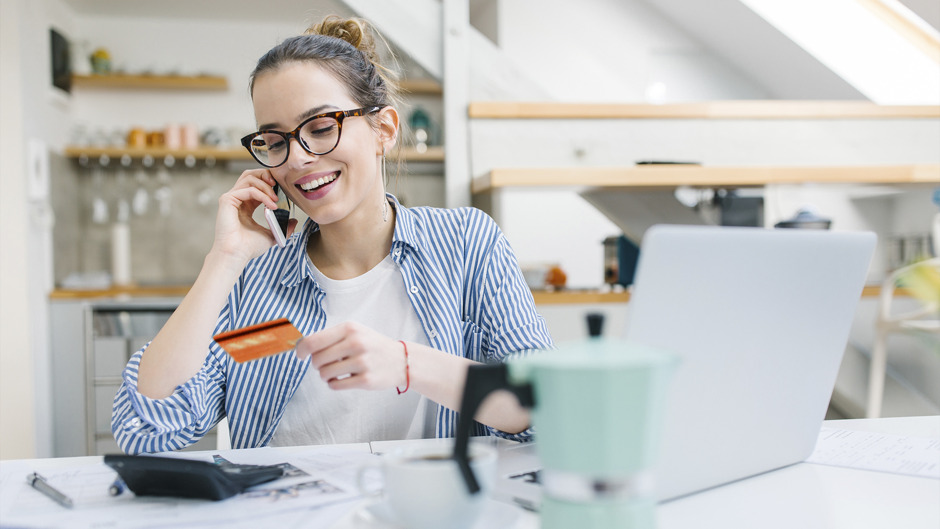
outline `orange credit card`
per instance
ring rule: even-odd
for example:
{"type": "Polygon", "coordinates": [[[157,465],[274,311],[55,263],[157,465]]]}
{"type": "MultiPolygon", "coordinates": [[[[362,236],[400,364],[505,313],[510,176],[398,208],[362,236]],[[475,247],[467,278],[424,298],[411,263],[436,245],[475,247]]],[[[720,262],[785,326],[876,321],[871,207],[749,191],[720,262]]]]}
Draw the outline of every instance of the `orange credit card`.
{"type": "Polygon", "coordinates": [[[302,337],[300,331],[295,328],[287,318],[283,318],[261,323],[217,334],[213,338],[235,361],[240,363],[257,359],[276,354],[293,349],[302,337]]]}

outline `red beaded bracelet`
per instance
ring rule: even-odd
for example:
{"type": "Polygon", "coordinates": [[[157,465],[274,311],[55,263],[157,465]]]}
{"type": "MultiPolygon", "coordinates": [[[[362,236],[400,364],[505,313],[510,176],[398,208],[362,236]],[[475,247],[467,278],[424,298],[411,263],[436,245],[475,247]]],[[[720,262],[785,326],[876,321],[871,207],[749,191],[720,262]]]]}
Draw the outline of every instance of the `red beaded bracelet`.
{"type": "Polygon", "coordinates": [[[410,387],[410,371],[407,346],[404,341],[398,341],[403,345],[405,358],[405,366],[406,382],[406,386],[404,390],[402,390],[396,387],[396,391],[400,395],[408,391],[410,387]]]}

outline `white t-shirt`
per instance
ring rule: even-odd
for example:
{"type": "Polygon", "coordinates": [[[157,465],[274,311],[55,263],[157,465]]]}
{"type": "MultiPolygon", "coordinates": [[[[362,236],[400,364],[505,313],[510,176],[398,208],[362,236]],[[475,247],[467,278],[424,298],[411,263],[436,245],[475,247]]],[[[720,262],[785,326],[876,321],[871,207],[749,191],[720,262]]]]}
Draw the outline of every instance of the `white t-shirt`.
{"type": "MultiPolygon", "coordinates": [[[[436,406],[430,404],[427,398],[412,390],[400,395],[392,388],[385,390],[333,390],[321,379],[317,370],[311,366],[304,377],[296,393],[288,403],[270,445],[285,446],[365,442],[383,440],[412,439],[433,437],[436,406]]],[[[390,338],[427,345],[428,341],[406,291],[399,266],[389,256],[362,276],[346,280],[333,280],[323,275],[308,258],[308,264],[316,280],[325,293],[323,307],[326,314],[326,326],[331,327],[347,321],[357,321],[390,338]]]]}

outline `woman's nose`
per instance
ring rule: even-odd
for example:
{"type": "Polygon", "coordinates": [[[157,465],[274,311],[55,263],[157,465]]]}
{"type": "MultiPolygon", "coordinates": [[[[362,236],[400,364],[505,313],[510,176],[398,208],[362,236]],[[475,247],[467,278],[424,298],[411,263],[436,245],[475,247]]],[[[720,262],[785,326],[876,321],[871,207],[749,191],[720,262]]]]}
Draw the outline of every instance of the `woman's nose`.
{"type": "Polygon", "coordinates": [[[288,157],[286,164],[290,167],[301,167],[306,164],[318,160],[318,155],[309,153],[301,144],[299,138],[294,137],[289,139],[291,143],[288,152],[288,157]]]}

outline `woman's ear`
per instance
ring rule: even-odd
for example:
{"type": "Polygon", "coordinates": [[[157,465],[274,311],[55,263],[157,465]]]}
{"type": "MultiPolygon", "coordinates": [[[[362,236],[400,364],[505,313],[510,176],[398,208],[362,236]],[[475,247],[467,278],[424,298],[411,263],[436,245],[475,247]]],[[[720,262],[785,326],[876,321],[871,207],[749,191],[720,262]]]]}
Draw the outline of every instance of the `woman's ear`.
{"type": "Polygon", "coordinates": [[[387,106],[378,112],[376,123],[377,141],[377,154],[384,152],[390,152],[395,145],[398,137],[399,129],[399,116],[397,110],[393,107],[387,106]]]}

